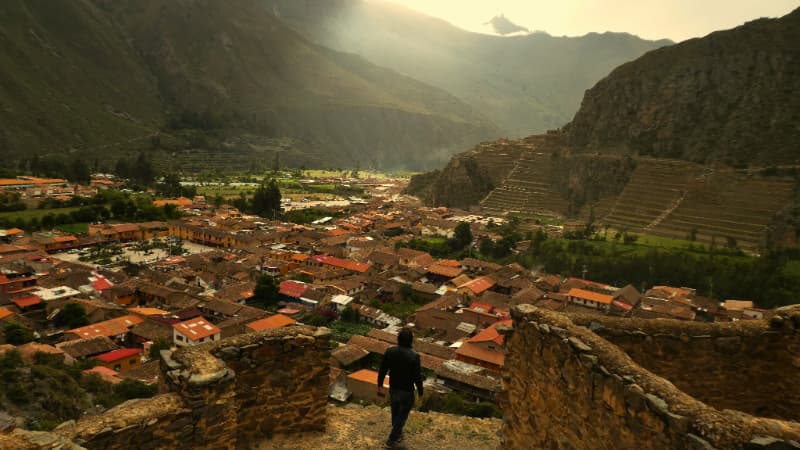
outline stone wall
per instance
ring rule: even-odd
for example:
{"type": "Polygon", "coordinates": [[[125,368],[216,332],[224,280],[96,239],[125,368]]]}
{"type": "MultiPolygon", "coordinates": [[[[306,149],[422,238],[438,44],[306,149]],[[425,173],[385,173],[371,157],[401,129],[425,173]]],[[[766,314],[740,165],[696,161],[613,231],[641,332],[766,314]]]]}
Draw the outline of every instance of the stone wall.
{"type": "Polygon", "coordinates": [[[758,416],[800,421],[800,384],[797,377],[800,372],[800,322],[778,316],[772,321],[744,321],[728,323],[712,323],[614,318],[592,318],[578,316],[571,319],[577,324],[588,326],[598,334],[624,351],[639,365],[675,384],[678,388],[697,399],[718,409],[734,409],[758,416]]]}
{"type": "MultiPolygon", "coordinates": [[[[514,322],[513,330],[507,340],[508,349],[503,378],[505,390],[501,400],[505,415],[503,433],[504,447],[516,449],[538,448],[603,449],[633,448],[642,449],[711,449],[790,448],[800,442],[800,423],[760,417],[729,409],[716,409],[687,394],[667,380],[642,367],[621,349],[597,333],[614,335],[613,328],[625,334],[624,325],[614,328],[615,321],[607,322],[608,326],[578,316],[574,321],[568,316],[522,304],[512,311],[514,322]]],[[[697,356],[704,367],[716,364],[715,355],[725,355],[727,345],[734,349],[736,340],[719,341],[715,338],[740,337],[741,348],[750,349],[750,342],[763,342],[762,347],[777,352],[782,342],[763,332],[778,331],[781,336],[794,335],[800,315],[795,312],[784,317],[774,331],[768,324],[746,325],[728,330],[738,336],[728,335],[723,331],[709,332],[721,325],[702,325],[714,338],[694,338],[709,341],[706,353],[686,354],[685,359],[697,356]]],[[[630,352],[645,354],[650,348],[644,336],[637,334],[639,342],[630,338],[630,352]]],[[[664,334],[675,334],[673,329],[687,324],[671,321],[651,321],[664,327],[664,334]]],[[[653,345],[654,351],[671,352],[666,344],[653,345]]],[[[708,375],[723,383],[723,375],[710,371],[708,375]]],[[[690,360],[681,363],[685,368],[693,364],[690,360]]],[[[742,385],[741,390],[747,390],[752,381],[742,385]]],[[[758,364],[768,365],[771,361],[761,360],[758,364]]],[[[781,371],[769,372],[778,377],[781,371]]],[[[677,350],[674,361],[680,357],[677,350]]]]}
{"type": "Polygon", "coordinates": [[[325,429],[330,339],[329,330],[300,326],[241,335],[215,342],[178,350],[174,353],[162,351],[162,368],[165,375],[163,388],[170,392],[153,398],[126,402],[102,414],[64,423],[55,430],[54,434],[89,449],[119,449],[136,448],[141,450],[159,448],[188,449],[229,449],[246,448],[276,433],[286,434],[325,429]]]}

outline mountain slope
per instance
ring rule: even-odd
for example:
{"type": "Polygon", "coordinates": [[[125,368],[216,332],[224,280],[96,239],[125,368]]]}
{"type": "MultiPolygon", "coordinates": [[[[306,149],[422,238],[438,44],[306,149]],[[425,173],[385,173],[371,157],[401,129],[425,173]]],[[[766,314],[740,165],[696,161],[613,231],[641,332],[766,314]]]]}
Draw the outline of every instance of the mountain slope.
{"type": "Polygon", "coordinates": [[[87,148],[152,133],[163,120],[156,81],[138,61],[134,51],[105,15],[87,0],[7,0],[0,3],[0,78],[0,153],[4,156],[63,150],[73,147],[87,148]]]}
{"type": "Polygon", "coordinates": [[[419,168],[445,161],[449,155],[471,142],[497,135],[495,127],[479,114],[447,93],[367,62],[355,56],[336,52],[310,43],[278,21],[256,0],[220,2],[206,0],[107,2],[120,25],[130,34],[161,81],[162,93],[183,108],[200,112],[209,107],[242,115],[274,135],[298,137],[340,164],[419,168]]]}
{"type": "Polygon", "coordinates": [[[566,129],[572,147],[582,151],[615,151],[703,162],[718,161],[736,165],[757,164],[763,165],[800,163],[797,147],[800,142],[800,54],[800,8],[780,19],[760,19],[731,30],[716,32],[702,39],[695,39],[651,52],[632,62],[620,66],[586,93],[581,108],[566,129]]]}
{"type": "MultiPolygon", "coordinates": [[[[3,72],[0,76],[0,95],[2,119],[0,144],[10,155],[25,155],[33,148],[56,153],[71,147],[80,147],[84,155],[91,153],[107,155],[102,146],[159,132],[174,133],[167,125],[186,115],[203,118],[178,125],[205,129],[211,139],[194,139],[188,144],[221,151],[232,146],[228,141],[251,135],[253,143],[271,139],[299,142],[304,154],[294,153],[290,163],[332,167],[354,165],[393,168],[420,168],[445,161],[451,154],[474,142],[499,135],[494,124],[446,92],[372,64],[354,55],[339,53],[311,43],[274,18],[259,0],[212,1],[208,0],[31,0],[10,0],[0,5],[3,72]]],[[[246,151],[252,143],[244,143],[240,152],[230,152],[230,158],[262,158],[266,156],[246,151]]]]}
{"type": "Polygon", "coordinates": [[[666,45],[668,41],[646,41],[630,35],[617,33],[591,34],[577,38],[553,37],[541,32],[525,36],[503,37],[485,35],[464,31],[441,20],[429,17],[399,6],[378,1],[350,0],[331,0],[322,2],[287,0],[262,0],[275,15],[321,44],[338,50],[356,53],[375,63],[444,89],[482,112],[510,136],[524,136],[560,127],[568,121],[577,109],[584,91],[616,66],[655,48],[666,45]]]}

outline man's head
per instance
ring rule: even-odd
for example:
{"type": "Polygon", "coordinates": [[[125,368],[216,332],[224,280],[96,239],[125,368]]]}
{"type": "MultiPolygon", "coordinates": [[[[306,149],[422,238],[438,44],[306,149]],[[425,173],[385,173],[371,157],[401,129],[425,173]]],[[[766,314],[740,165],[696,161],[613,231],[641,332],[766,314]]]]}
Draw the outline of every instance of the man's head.
{"type": "Polygon", "coordinates": [[[411,348],[413,340],[413,335],[411,330],[407,328],[403,328],[398,335],[398,346],[404,347],[411,348]]]}

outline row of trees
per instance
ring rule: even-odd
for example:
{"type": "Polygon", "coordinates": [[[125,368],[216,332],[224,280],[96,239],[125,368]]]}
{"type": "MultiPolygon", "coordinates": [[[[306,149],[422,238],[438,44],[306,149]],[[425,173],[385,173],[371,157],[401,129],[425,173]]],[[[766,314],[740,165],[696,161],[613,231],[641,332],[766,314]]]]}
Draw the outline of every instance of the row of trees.
{"type": "Polygon", "coordinates": [[[275,218],[281,211],[281,193],[275,178],[268,181],[263,181],[254,193],[252,198],[249,198],[242,192],[239,197],[232,202],[233,206],[241,211],[267,218],[275,218]]]}
{"type": "Polygon", "coordinates": [[[581,276],[584,270],[590,279],[619,286],[631,284],[640,289],[660,284],[695,287],[700,295],[723,299],[730,298],[745,298],[755,300],[760,306],[769,308],[795,303],[800,296],[800,251],[794,250],[775,251],[759,257],[750,257],[727,249],[714,249],[694,252],[683,249],[671,249],[651,248],[601,241],[579,240],[546,240],[533,247],[528,255],[520,255],[520,263],[540,266],[546,273],[556,273],[565,276],[581,276]]]}

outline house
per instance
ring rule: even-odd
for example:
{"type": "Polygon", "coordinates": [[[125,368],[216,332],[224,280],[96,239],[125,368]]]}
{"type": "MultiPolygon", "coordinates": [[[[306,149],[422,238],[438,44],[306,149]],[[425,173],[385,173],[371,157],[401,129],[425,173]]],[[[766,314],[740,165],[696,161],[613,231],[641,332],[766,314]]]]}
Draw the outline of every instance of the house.
{"type": "Polygon", "coordinates": [[[576,288],[572,288],[567,293],[567,300],[572,303],[578,305],[596,309],[608,312],[613,300],[612,295],[598,293],[598,292],[576,288]]]}
{"type": "Polygon", "coordinates": [[[251,322],[246,325],[248,331],[262,331],[268,329],[274,329],[296,324],[295,320],[282,314],[275,314],[275,315],[251,322]]]}
{"type": "Polygon", "coordinates": [[[368,263],[378,267],[379,269],[384,270],[396,267],[400,264],[399,263],[400,259],[398,255],[382,251],[378,251],[376,250],[369,254],[367,258],[368,263]]]}
{"type": "Polygon", "coordinates": [[[388,400],[389,376],[385,378],[383,384],[386,393],[382,396],[378,396],[377,392],[378,382],[378,372],[367,369],[362,369],[347,376],[347,388],[352,394],[353,399],[365,401],[377,404],[386,404],[388,400]]]}
{"type": "Polygon", "coordinates": [[[330,284],[329,287],[333,289],[337,293],[346,294],[344,295],[352,296],[364,290],[364,285],[359,277],[347,279],[340,280],[330,284]]]}
{"type": "Polygon", "coordinates": [[[35,309],[41,309],[44,305],[40,297],[36,295],[25,295],[27,296],[13,298],[11,302],[15,305],[22,311],[27,311],[35,309]]]}
{"type": "Polygon", "coordinates": [[[470,304],[470,306],[461,310],[462,320],[464,322],[473,324],[480,328],[484,328],[508,317],[508,312],[496,308],[492,305],[475,301],[470,304]]]}
{"type": "Polygon", "coordinates": [[[209,322],[201,316],[198,316],[172,325],[173,329],[173,342],[175,346],[180,347],[195,345],[206,342],[219,341],[221,338],[221,329],[209,322]]]}
{"type": "Polygon", "coordinates": [[[502,368],[504,364],[504,352],[502,348],[504,340],[504,336],[496,331],[496,326],[501,325],[510,325],[512,320],[505,320],[496,323],[482,331],[473,337],[466,340],[456,351],[455,359],[471,364],[483,367],[495,372],[499,372],[502,368]]]}
{"type": "Polygon", "coordinates": [[[468,394],[478,400],[494,401],[497,395],[501,392],[502,388],[500,381],[495,374],[490,374],[482,367],[456,360],[445,360],[440,369],[436,371],[437,378],[441,379],[445,386],[457,391],[468,394]]]}
{"type": "Polygon", "coordinates": [[[20,295],[31,291],[35,289],[37,281],[37,277],[34,270],[29,265],[15,263],[0,265],[0,297],[20,295]]]}
{"type": "Polygon", "coordinates": [[[319,266],[327,266],[340,269],[343,269],[353,273],[364,274],[368,272],[373,267],[367,263],[362,263],[354,261],[326,255],[314,255],[309,260],[309,264],[319,266]]]}
{"type": "Polygon", "coordinates": [[[465,283],[457,287],[458,293],[472,296],[476,296],[488,290],[496,284],[495,280],[488,276],[481,276],[465,283]]]}
{"type": "Polygon", "coordinates": [[[331,356],[336,362],[339,367],[346,369],[354,367],[358,362],[363,360],[370,355],[370,352],[360,346],[353,344],[345,344],[347,345],[342,345],[331,351],[331,356]]]}
{"type": "Polygon", "coordinates": [[[99,336],[103,336],[119,342],[125,342],[129,331],[132,327],[144,321],[141,317],[133,315],[128,315],[69,330],[64,333],[65,339],[69,340],[74,339],[84,339],[99,336]]]}
{"type": "Polygon", "coordinates": [[[14,312],[9,309],[5,307],[0,307],[0,322],[3,322],[10,321],[14,320],[15,314],[14,312]]]}
{"type": "Polygon", "coordinates": [[[67,286],[59,286],[52,288],[47,288],[39,287],[34,291],[35,295],[41,298],[45,302],[50,302],[60,300],[65,300],[80,295],[80,291],[67,286]]]}
{"type": "Polygon", "coordinates": [[[113,350],[99,355],[93,358],[94,360],[98,361],[98,365],[111,369],[117,372],[122,372],[137,367],[141,364],[141,358],[142,350],[138,348],[123,348],[121,349],[113,350]]]}
{"type": "Polygon", "coordinates": [[[400,265],[411,267],[423,267],[431,264],[435,261],[428,253],[412,249],[405,247],[403,247],[397,250],[400,265]]]}
{"type": "Polygon", "coordinates": [[[300,302],[303,295],[310,287],[305,283],[299,281],[289,280],[280,283],[279,288],[279,294],[282,299],[286,301],[296,302],[300,302]]]}
{"type": "Polygon", "coordinates": [[[119,348],[112,340],[104,336],[95,336],[91,338],[70,340],[56,344],[56,348],[63,350],[68,355],[77,360],[84,360],[119,348]]]}
{"type": "Polygon", "coordinates": [[[346,309],[350,304],[353,300],[353,297],[347,295],[343,295],[339,294],[341,295],[336,295],[331,298],[331,303],[335,306],[336,310],[340,313],[346,309]]]}
{"type": "Polygon", "coordinates": [[[638,304],[642,297],[638,290],[637,290],[630,284],[616,291],[612,295],[611,312],[613,312],[617,315],[623,315],[629,312],[638,304]]]}

